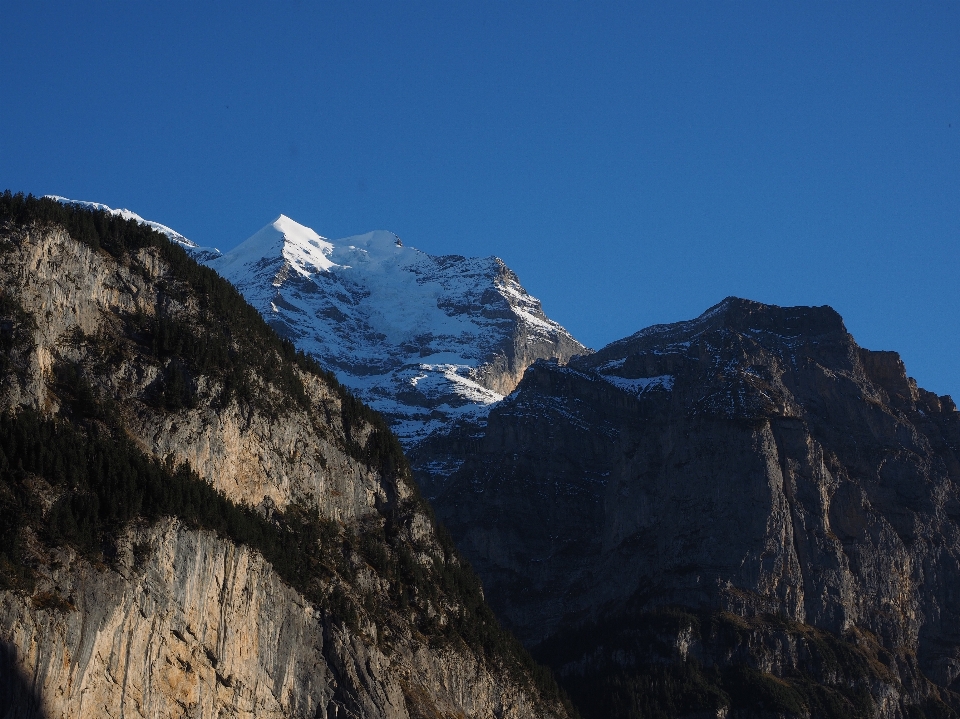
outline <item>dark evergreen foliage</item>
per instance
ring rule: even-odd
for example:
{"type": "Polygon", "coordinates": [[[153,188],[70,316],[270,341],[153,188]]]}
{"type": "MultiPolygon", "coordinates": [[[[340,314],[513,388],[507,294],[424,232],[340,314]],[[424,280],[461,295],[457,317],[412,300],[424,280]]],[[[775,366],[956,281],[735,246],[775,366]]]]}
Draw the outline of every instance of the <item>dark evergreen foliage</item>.
{"type": "MultiPolygon", "coordinates": [[[[809,716],[819,719],[867,719],[877,712],[868,687],[885,678],[886,665],[894,660],[876,643],[835,634],[773,615],[745,619],[725,612],[708,611],[696,612],[682,608],[665,607],[656,610],[625,613],[571,632],[560,632],[535,650],[536,657],[558,669],[581,658],[589,646],[593,653],[587,671],[569,673],[561,682],[585,719],[664,719],[704,713],[715,715],[722,707],[739,716],[809,716]],[[759,670],[750,660],[751,645],[761,642],[760,637],[774,632],[808,649],[800,668],[776,676],[759,670]],[[672,640],[683,632],[699,642],[709,663],[702,663],[692,656],[678,658],[672,640]]],[[[910,716],[957,716],[934,696],[920,706],[910,707],[910,716]]]]}
{"type": "Polygon", "coordinates": [[[6,413],[0,416],[0,486],[4,500],[0,506],[0,530],[4,537],[0,554],[9,564],[22,563],[22,554],[9,551],[16,546],[20,528],[29,523],[51,546],[68,543],[87,555],[97,559],[110,558],[117,533],[134,517],[155,520],[165,516],[177,517],[190,527],[207,529],[259,550],[285,580],[306,593],[310,592],[309,578],[318,576],[318,551],[321,539],[331,537],[321,518],[303,513],[269,521],[250,508],[229,501],[185,465],[173,467],[147,456],[120,432],[112,433],[99,423],[80,425],[43,417],[33,410],[21,408],[17,415],[6,413]],[[26,480],[32,476],[43,478],[60,497],[45,515],[41,513],[34,497],[26,488],[26,480]]]}
{"type": "Polygon", "coordinates": [[[8,294],[5,288],[0,288],[0,376],[11,369],[9,353],[15,349],[23,347],[29,341],[32,330],[35,329],[35,323],[31,315],[25,311],[15,297],[8,294]]]}
{"type": "Polygon", "coordinates": [[[214,271],[195,262],[181,247],[150,227],[105,212],[8,191],[0,194],[0,226],[61,226],[75,239],[135,268],[129,256],[143,249],[153,249],[170,268],[170,280],[160,282],[162,289],[156,303],[156,318],[138,314],[127,318],[129,332],[159,358],[180,360],[158,389],[157,403],[172,409],[192,403],[192,376],[209,375],[220,379],[224,387],[221,404],[234,399],[251,404],[259,400],[251,382],[251,372],[306,410],[311,410],[308,396],[295,369],[321,377],[339,397],[348,451],[358,460],[372,464],[391,477],[409,471],[400,445],[380,415],[358,400],[312,358],[297,350],[290,340],[281,339],[237,290],[214,271]],[[199,301],[198,324],[187,323],[171,312],[172,300],[183,300],[189,293],[199,301]],[[363,446],[352,439],[363,423],[374,427],[363,446]]]}
{"type": "MultiPolygon", "coordinates": [[[[112,561],[119,533],[130,520],[175,517],[191,527],[209,530],[260,551],[285,581],[347,625],[357,628],[361,609],[341,585],[356,578],[350,557],[357,554],[390,583],[389,595],[363,597],[363,610],[381,625],[411,610],[420,632],[433,643],[464,642],[496,664],[504,662],[520,681],[529,677],[545,697],[566,702],[548,669],[536,664],[517,640],[503,629],[484,600],[478,577],[457,555],[448,533],[439,532],[443,554],[426,567],[414,557],[400,532],[404,520],[417,510],[434,517],[430,506],[416,494],[404,507],[393,501],[381,520],[353,532],[320,517],[315,508],[295,507],[266,516],[228,500],[186,466],[175,467],[145,455],[126,435],[113,398],[98,396],[80,365],[62,362],[55,367],[54,388],[63,402],[61,416],[52,419],[27,408],[0,416],[0,587],[30,588],[32,574],[22,540],[27,526],[51,547],[67,543],[95,561],[112,561]],[[32,478],[42,478],[59,498],[48,511],[42,512],[32,478]],[[460,607],[442,624],[422,610],[427,604],[460,607]]],[[[391,477],[411,477],[400,444],[381,417],[340,385],[332,374],[277,335],[228,282],[190,258],[183,249],[155,230],[107,213],[7,191],[0,196],[0,228],[61,226],[74,238],[139,272],[133,256],[144,248],[157,252],[171,272],[159,282],[154,314],[136,313],[123,317],[127,338],[164,367],[147,400],[160,409],[175,411],[198,404],[198,377],[215,377],[223,388],[216,402],[222,406],[234,400],[279,414],[290,401],[311,413],[328,410],[312,407],[298,371],[320,377],[337,394],[347,453],[391,477]],[[281,401],[273,408],[256,383],[257,378],[271,386],[281,401]],[[188,315],[174,309],[192,300],[199,308],[188,315]],[[362,428],[371,427],[361,443],[362,428]]],[[[30,315],[0,292],[0,362],[7,362],[10,349],[29,335],[30,315]]],[[[75,344],[97,344],[103,358],[122,351],[115,338],[76,335],[75,344]]],[[[133,547],[136,563],[148,553],[146,547],[133,547]]],[[[0,252],[14,247],[6,240],[0,252]]]]}
{"type": "MultiPolygon", "coordinates": [[[[494,662],[508,660],[508,669],[533,679],[547,698],[562,699],[549,671],[536,664],[513,636],[503,630],[483,599],[479,581],[469,566],[450,554],[427,568],[416,561],[389,520],[383,528],[368,528],[355,535],[342,535],[336,524],[303,507],[273,513],[269,520],[254,510],[231,502],[184,465],[175,467],[147,456],[120,431],[112,432],[101,422],[71,422],[43,417],[35,411],[21,408],[18,414],[0,414],[0,584],[30,588],[30,571],[25,563],[20,530],[28,524],[51,546],[67,543],[98,562],[112,558],[118,533],[133,518],[153,520],[168,516],[177,517],[188,526],[208,530],[260,551],[285,581],[349,626],[357,627],[358,609],[338,585],[328,594],[323,582],[337,576],[351,580],[354,572],[345,558],[354,549],[383,577],[390,581],[391,595],[368,598],[366,608],[375,620],[384,620],[391,610],[408,608],[414,601],[450,604],[463,608],[443,626],[421,614],[418,629],[435,643],[462,641],[494,662]],[[44,516],[26,480],[40,476],[60,497],[44,516]]],[[[111,416],[93,402],[76,419],[111,416]]]]}

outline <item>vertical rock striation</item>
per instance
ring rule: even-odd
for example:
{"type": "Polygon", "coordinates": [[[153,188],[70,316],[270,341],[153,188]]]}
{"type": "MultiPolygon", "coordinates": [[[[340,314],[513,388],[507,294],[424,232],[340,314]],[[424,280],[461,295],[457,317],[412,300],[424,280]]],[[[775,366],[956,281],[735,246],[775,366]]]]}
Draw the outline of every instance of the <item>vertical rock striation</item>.
{"type": "Polygon", "coordinates": [[[603,705],[613,715],[629,716],[642,702],[624,688],[695,659],[703,686],[713,687],[686,710],[747,710],[769,676],[784,681],[791,699],[760,705],[829,716],[827,694],[854,714],[901,716],[910,708],[956,706],[960,663],[960,419],[953,401],[918,388],[895,353],[867,351],[856,344],[837,313],[826,307],[781,308],[730,298],[693,321],[653,327],[563,366],[540,361],[527,372],[517,392],[492,411],[484,431],[460,432],[417,449],[412,458],[427,495],[483,579],[491,603],[516,632],[559,670],[588,713],[601,711],[584,695],[605,685],[612,696],[633,696],[634,710],[603,705]],[[823,646],[836,641],[858,659],[830,669],[823,646]],[[458,468],[449,474],[429,470],[436,467],[458,468]]]}
{"type": "Polygon", "coordinates": [[[0,445],[0,686],[3,717],[563,717],[569,715],[549,683],[534,679],[535,668],[494,623],[474,577],[439,535],[386,426],[310,361],[279,341],[228,284],[195,264],[166,240],[124,218],[5,195],[0,216],[0,408],[6,433],[0,445]],[[74,445],[24,454],[27,423],[74,445]],[[95,486],[103,477],[161,477],[161,485],[128,484],[129,498],[95,486]],[[172,517],[137,516],[129,502],[175,507],[172,517]],[[191,497],[232,509],[228,519],[213,517],[191,497]],[[163,483],[183,488],[183,495],[147,503],[151,493],[166,497],[163,483]]]}

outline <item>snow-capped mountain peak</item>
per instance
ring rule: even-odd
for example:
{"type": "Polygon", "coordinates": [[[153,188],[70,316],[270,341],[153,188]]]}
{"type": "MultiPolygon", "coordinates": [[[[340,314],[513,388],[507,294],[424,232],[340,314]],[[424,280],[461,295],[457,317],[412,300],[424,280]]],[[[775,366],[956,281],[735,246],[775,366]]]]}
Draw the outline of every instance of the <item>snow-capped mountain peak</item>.
{"type": "Polygon", "coordinates": [[[404,244],[393,232],[377,231],[332,241],[282,215],[233,250],[206,263],[236,285],[278,332],[336,371],[340,381],[385,415],[408,447],[460,420],[483,422],[491,407],[513,390],[527,366],[540,357],[564,360],[587,350],[542,312],[539,301],[526,292],[513,272],[498,258],[435,257],[404,244]]]}
{"type": "Polygon", "coordinates": [[[380,230],[332,241],[283,214],[228,252],[198,246],[172,230],[127,211],[116,211],[99,205],[55,198],[62,202],[104,209],[156,228],[234,284],[275,329],[336,373],[340,381],[386,417],[404,444],[409,447],[461,420],[483,424],[491,408],[514,389],[528,366],[539,358],[565,360],[589,351],[543,313],[539,300],[527,293],[514,273],[498,257],[468,258],[457,255],[433,256],[402,243],[395,233],[380,230]]]}
{"type": "Polygon", "coordinates": [[[311,229],[282,214],[272,222],[233,249],[216,259],[217,268],[224,276],[236,273],[237,268],[250,266],[257,263],[274,261],[279,257],[286,261],[285,267],[306,278],[328,270],[336,264],[329,259],[334,248],[332,243],[311,229]]]}

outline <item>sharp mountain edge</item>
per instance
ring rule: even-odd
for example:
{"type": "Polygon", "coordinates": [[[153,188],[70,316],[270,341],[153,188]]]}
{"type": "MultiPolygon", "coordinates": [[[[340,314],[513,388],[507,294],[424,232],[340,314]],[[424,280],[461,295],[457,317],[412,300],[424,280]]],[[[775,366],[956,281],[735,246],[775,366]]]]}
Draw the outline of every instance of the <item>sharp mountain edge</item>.
{"type": "MultiPolygon", "coordinates": [[[[417,390],[413,402],[403,393],[437,369],[408,352],[402,367],[372,374],[392,421],[402,433],[420,484],[477,570],[499,615],[554,668],[587,717],[696,715],[866,717],[956,716],[960,672],[958,416],[952,400],[918,389],[895,354],[860,349],[830,308],[778,308],[731,298],[689,322],[650,328],[591,355],[583,348],[542,354],[561,362],[534,362],[510,397],[469,398],[462,412],[417,390]],[[438,411],[436,424],[410,406],[438,411]]],[[[286,286],[300,259],[284,256],[288,235],[309,233],[324,257],[313,260],[308,296],[347,264],[346,251],[382,258],[398,238],[377,233],[331,244],[281,217],[245,244],[262,247],[278,234],[285,237],[269,271],[244,291],[304,349],[311,331],[304,305],[267,304],[269,293],[286,286]]],[[[480,384],[490,345],[453,366],[455,375],[480,384]]],[[[191,251],[212,264],[221,261],[216,251],[193,247],[191,251]]],[[[431,313],[442,292],[416,297],[431,313]]],[[[375,333],[369,347],[396,348],[375,333]]],[[[441,372],[448,390],[458,382],[441,372]]]]}
{"type": "Polygon", "coordinates": [[[716,714],[876,717],[956,716],[960,705],[960,420],[954,401],[917,387],[896,353],[861,349],[847,332],[839,315],[828,307],[774,307],[731,297],[694,320],[647,329],[564,366],[540,361],[529,369],[516,391],[491,411],[484,429],[467,428],[413,449],[413,465],[453,468],[447,475],[421,471],[418,478],[461,548],[476,568],[498,615],[553,669],[585,717],[716,714]]]}
{"type": "Polygon", "coordinates": [[[430,509],[419,497],[398,444],[380,418],[342,389],[333,376],[277,337],[233,288],[154,230],[108,212],[0,194],[0,683],[0,717],[412,717],[569,717],[551,680],[498,625],[484,602],[479,582],[435,526],[430,509]]]}

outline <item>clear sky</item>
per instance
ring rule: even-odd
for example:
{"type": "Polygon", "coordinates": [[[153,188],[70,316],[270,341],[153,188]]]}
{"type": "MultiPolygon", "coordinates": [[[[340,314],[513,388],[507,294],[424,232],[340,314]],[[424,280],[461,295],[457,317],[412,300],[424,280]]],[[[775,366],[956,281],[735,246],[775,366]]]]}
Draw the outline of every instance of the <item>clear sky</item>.
{"type": "Polygon", "coordinates": [[[499,255],[543,301],[546,312],[594,348],[651,324],[691,318],[729,294],[777,304],[829,304],[842,313],[852,334],[867,348],[899,350],[921,386],[960,398],[960,3],[660,2],[421,2],[394,0],[381,3],[5,2],[0,10],[0,188],[103,202],[169,225],[197,242],[229,249],[283,212],[333,239],[378,228],[396,231],[406,243],[435,254],[499,255]]]}

